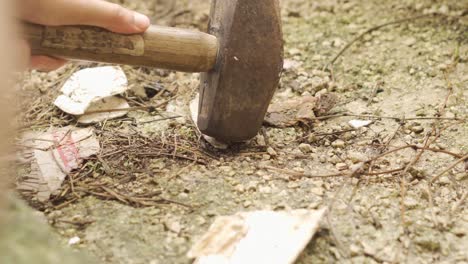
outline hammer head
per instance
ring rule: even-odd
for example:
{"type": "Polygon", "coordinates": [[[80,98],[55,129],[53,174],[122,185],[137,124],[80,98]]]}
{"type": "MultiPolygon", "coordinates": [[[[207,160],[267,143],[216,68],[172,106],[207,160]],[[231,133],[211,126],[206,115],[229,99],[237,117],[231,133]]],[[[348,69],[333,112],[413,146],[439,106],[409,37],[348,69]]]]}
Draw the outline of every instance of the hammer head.
{"type": "Polygon", "coordinates": [[[257,134],[261,127],[267,110],[278,84],[283,65],[283,44],[280,13],[278,0],[213,0],[211,10],[210,22],[208,32],[218,38],[219,43],[218,60],[214,69],[207,73],[202,74],[201,81],[198,126],[203,133],[225,142],[238,142],[253,138],[257,134]]]}

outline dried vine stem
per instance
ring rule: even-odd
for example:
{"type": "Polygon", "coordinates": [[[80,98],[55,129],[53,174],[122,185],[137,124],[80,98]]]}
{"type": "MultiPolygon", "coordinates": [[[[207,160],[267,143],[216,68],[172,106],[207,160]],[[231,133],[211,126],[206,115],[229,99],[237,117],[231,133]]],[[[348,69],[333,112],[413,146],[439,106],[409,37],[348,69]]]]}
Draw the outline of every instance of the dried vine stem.
{"type": "Polygon", "coordinates": [[[425,15],[420,15],[402,19],[397,20],[381,24],[368,29],[352,40],[336,55],[335,56],[328,64],[325,68],[327,68],[335,63],[338,59],[340,57],[355,43],[360,40],[366,35],[372,33],[372,32],[391,25],[395,25],[415,20],[425,18],[432,16],[434,16],[434,14],[423,14],[425,15]]]}
{"type": "Polygon", "coordinates": [[[468,159],[468,154],[467,154],[453,163],[447,168],[443,171],[431,179],[430,183],[432,184],[436,181],[446,173],[455,167],[459,164],[463,162],[468,159]]]}

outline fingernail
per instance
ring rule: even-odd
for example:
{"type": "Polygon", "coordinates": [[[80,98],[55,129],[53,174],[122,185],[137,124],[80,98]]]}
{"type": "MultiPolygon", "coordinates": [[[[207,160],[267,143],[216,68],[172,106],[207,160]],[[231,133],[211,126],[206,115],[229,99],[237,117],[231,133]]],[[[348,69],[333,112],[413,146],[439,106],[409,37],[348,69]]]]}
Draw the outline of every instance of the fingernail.
{"type": "Polygon", "coordinates": [[[134,23],[137,28],[141,30],[146,30],[150,25],[150,21],[148,17],[142,14],[134,12],[134,23]]]}

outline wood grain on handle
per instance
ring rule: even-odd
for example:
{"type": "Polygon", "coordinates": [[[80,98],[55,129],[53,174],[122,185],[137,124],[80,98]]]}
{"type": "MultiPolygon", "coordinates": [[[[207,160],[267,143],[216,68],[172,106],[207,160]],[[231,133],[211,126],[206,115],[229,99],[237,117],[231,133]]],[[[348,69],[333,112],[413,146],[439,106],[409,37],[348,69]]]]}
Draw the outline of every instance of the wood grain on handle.
{"type": "Polygon", "coordinates": [[[46,55],[78,60],[82,60],[153,67],[189,72],[207,72],[215,66],[218,49],[218,42],[215,36],[196,31],[160,26],[152,26],[143,34],[126,35],[114,33],[100,28],[84,26],[47,27],[26,23],[25,28],[25,36],[30,43],[33,55],[46,55]]]}

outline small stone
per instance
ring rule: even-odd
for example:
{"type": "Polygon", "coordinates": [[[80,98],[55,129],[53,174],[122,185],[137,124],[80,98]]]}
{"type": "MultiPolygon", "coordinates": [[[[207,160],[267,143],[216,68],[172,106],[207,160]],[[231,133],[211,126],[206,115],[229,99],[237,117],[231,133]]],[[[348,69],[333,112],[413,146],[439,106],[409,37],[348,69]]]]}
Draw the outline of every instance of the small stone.
{"type": "Polygon", "coordinates": [[[252,202],[248,200],[244,202],[243,205],[246,209],[247,208],[251,206],[252,204],[252,202]]]}
{"type": "Polygon", "coordinates": [[[443,185],[450,185],[452,183],[450,179],[448,178],[450,177],[444,176],[443,176],[439,178],[438,183],[442,184],[443,185]]]}
{"type": "Polygon", "coordinates": [[[411,47],[412,46],[415,44],[416,44],[417,40],[416,38],[412,37],[409,38],[403,41],[403,45],[404,44],[411,47]]]}
{"type": "Polygon", "coordinates": [[[440,9],[439,7],[439,11],[442,15],[443,14],[447,15],[449,12],[449,7],[446,5],[441,5],[440,9]]]}
{"type": "Polygon", "coordinates": [[[181,192],[180,194],[179,192],[178,198],[183,199],[187,199],[189,197],[187,193],[183,192],[181,192]]]}
{"type": "Polygon", "coordinates": [[[408,171],[412,178],[413,179],[419,179],[417,180],[423,179],[427,177],[427,172],[423,169],[416,168],[414,167],[410,167],[408,171]]]}
{"type": "Polygon", "coordinates": [[[263,154],[262,157],[263,160],[270,160],[271,158],[271,156],[267,154],[263,154]]]}
{"type": "Polygon", "coordinates": [[[301,51],[300,50],[296,48],[291,48],[293,49],[289,49],[288,52],[289,54],[293,56],[296,55],[300,55],[301,53],[301,51]]]}
{"type": "Polygon", "coordinates": [[[411,144],[411,142],[413,138],[411,135],[408,135],[404,136],[404,139],[406,142],[411,144]]]}
{"type": "Polygon", "coordinates": [[[421,117],[427,116],[426,115],[426,110],[424,109],[420,109],[416,111],[416,116],[421,117]]]}
{"type": "Polygon", "coordinates": [[[428,235],[426,236],[420,237],[415,240],[415,243],[421,247],[427,250],[432,251],[436,251],[440,250],[441,245],[437,238],[428,235]]]}
{"type": "Polygon", "coordinates": [[[351,244],[349,248],[352,258],[353,257],[360,255],[362,252],[362,251],[361,247],[355,244],[351,244]]]}
{"type": "Polygon", "coordinates": [[[63,233],[64,235],[68,235],[70,236],[76,234],[76,230],[73,228],[68,228],[70,229],[66,229],[63,233]]]}
{"type": "Polygon", "coordinates": [[[312,146],[309,144],[308,144],[303,143],[299,145],[299,149],[303,152],[301,153],[308,153],[312,152],[312,146]]]}
{"type": "Polygon", "coordinates": [[[151,216],[155,216],[160,214],[161,212],[162,211],[158,208],[155,208],[151,209],[147,211],[147,215],[151,216]]]}
{"type": "Polygon", "coordinates": [[[460,237],[467,235],[468,231],[468,225],[463,226],[463,224],[459,223],[452,228],[451,232],[457,236],[460,237]]]}
{"type": "Polygon", "coordinates": [[[310,134],[307,139],[308,143],[312,144],[316,142],[317,142],[318,139],[316,135],[314,134],[310,134]]]}
{"type": "Polygon", "coordinates": [[[364,253],[368,254],[369,255],[375,255],[377,252],[376,247],[375,249],[374,243],[368,243],[364,241],[360,243],[362,244],[364,249],[364,253]]]}
{"type": "Polygon", "coordinates": [[[450,96],[449,96],[447,100],[447,106],[449,106],[449,107],[457,105],[457,104],[459,100],[458,95],[454,94],[450,96]]]}
{"type": "Polygon", "coordinates": [[[348,153],[348,159],[352,161],[353,163],[357,163],[362,162],[366,160],[367,160],[367,156],[364,154],[356,151],[352,151],[348,153]]]}
{"type": "Polygon", "coordinates": [[[266,146],[265,138],[262,136],[257,136],[256,140],[258,145],[261,146],[266,146]]]}
{"type": "Polygon", "coordinates": [[[250,181],[247,185],[246,189],[247,191],[251,191],[253,192],[257,191],[258,183],[259,182],[253,181],[251,183],[250,181]]]}
{"type": "Polygon", "coordinates": [[[321,208],[322,202],[323,201],[318,200],[311,202],[307,207],[308,209],[312,209],[314,210],[319,208],[320,206],[321,208]]]}
{"type": "Polygon", "coordinates": [[[408,209],[415,209],[419,204],[419,202],[415,199],[411,197],[406,197],[403,204],[404,204],[404,206],[408,209]]]}
{"type": "Polygon", "coordinates": [[[259,188],[259,192],[262,193],[268,194],[272,192],[272,188],[268,186],[263,186],[259,188]]]}
{"type": "Polygon", "coordinates": [[[320,156],[319,161],[322,163],[326,163],[327,161],[327,157],[325,155],[321,155],[323,156],[320,156]]]}
{"type": "MultiPolygon", "coordinates": [[[[468,173],[463,173],[455,175],[455,179],[456,181],[461,182],[465,180],[466,179],[468,179],[468,173]]],[[[465,171],[468,171],[468,162],[465,162],[465,171]]]]}
{"type": "Polygon", "coordinates": [[[445,115],[446,118],[455,118],[456,116],[454,113],[450,112],[446,112],[445,115]]]}
{"type": "Polygon", "coordinates": [[[343,134],[342,138],[347,141],[348,141],[354,138],[355,137],[355,133],[354,131],[352,132],[347,132],[343,134]]]}
{"type": "Polygon", "coordinates": [[[316,195],[319,196],[323,196],[324,194],[324,188],[319,186],[320,187],[313,187],[310,191],[311,193],[316,195]]]}
{"type": "Polygon", "coordinates": [[[297,182],[289,182],[287,187],[290,189],[296,189],[300,187],[300,184],[297,182]]]}
{"type": "Polygon", "coordinates": [[[277,152],[271,147],[268,147],[267,149],[267,153],[271,156],[273,157],[277,156],[277,152]]]}
{"type": "Polygon", "coordinates": [[[348,169],[349,168],[347,164],[345,163],[338,163],[337,162],[336,167],[339,171],[343,171],[348,169]]]}
{"type": "Polygon", "coordinates": [[[343,140],[339,139],[335,141],[332,144],[333,147],[338,148],[344,148],[345,146],[345,142],[343,140]]]}
{"type": "Polygon", "coordinates": [[[341,163],[341,160],[338,156],[334,155],[330,157],[329,162],[333,164],[336,164],[341,163]]]}
{"type": "Polygon", "coordinates": [[[411,131],[417,134],[422,134],[420,133],[424,132],[424,127],[420,126],[415,126],[411,128],[411,131]]]}
{"type": "Polygon", "coordinates": [[[174,233],[179,234],[181,232],[182,228],[181,223],[178,221],[174,219],[169,218],[164,221],[164,225],[166,228],[168,230],[174,233]]]}
{"type": "Polygon", "coordinates": [[[235,186],[234,189],[235,191],[239,193],[244,193],[245,191],[245,187],[241,184],[239,184],[235,186]]]}

